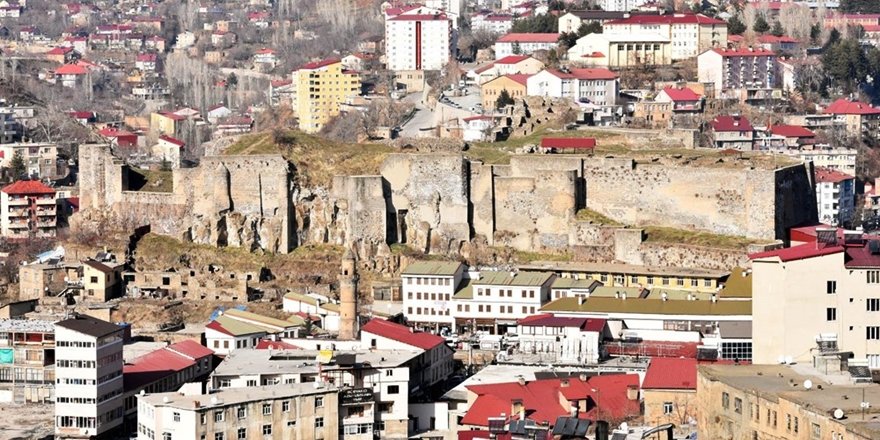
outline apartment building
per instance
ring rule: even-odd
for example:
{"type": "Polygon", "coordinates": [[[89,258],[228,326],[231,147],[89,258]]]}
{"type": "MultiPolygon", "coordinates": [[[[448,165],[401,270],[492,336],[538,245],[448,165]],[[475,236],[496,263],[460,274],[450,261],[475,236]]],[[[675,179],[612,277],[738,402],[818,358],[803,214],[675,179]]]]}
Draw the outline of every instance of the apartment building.
{"type": "Polygon", "coordinates": [[[453,308],[452,299],[465,276],[465,265],[455,262],[420,261],[409,264],[401,274],[403,305],[403,310],[409,322],[419,327],[439,330],[442,326],[450,329],[454,327],[454,318],[451,313],[453,308]]]}
{"type": "Polygon", "coordinates": [[[48,403],[53,401],[55,377],[55,333],[53,321],[17,319],[0,319],[0,402],[24,404],[25,403],[48,403]]]}
{"type": "Polygon", "coordinates": [[[122,328],[114,324],[86,316],[78,316],[55,323],[55,378],[55,438],[91,438],[105,435],[119,428],[123,420],[123,360],[122,351],[123,341],[122,328]]]}
{"type": "Polygon", "coordinates": [[[532,316],[518,320],[516,332],[519,343],[516,348],[516,352],[529,355],[540,355],[540,361],[555,364],[564,364],[576,365],[597,364],[600,357],[600,345],[608,335],[605,319],[595,318],[557,317],[543,314],[532,316]]]}
{"type": "Polygon", "coordinates": [[[833,228],[795,228],[791,233],[792,247],[750,255],[753,270],[754,292],[753,331],[757,334],[774,335],[774,337],[756,339],[754,345],[754,362],[759,363],[776,363],[780,361],[811,362],[811,352],[818,348],[820,340],[835,344],[839,351],[853,353],[849,364],[864,364],[874,369],[880,368],[880,294],[877,287],[880,282],[880,239],[854,231],[844,231],[833,228]]]}
{"type": "Polygon", "coordinates": [[[840,98],[828,106],[824,111],[825,114],[832,115],[833,119],[832,124],[843,126],[850,135],[859,136],[866,135],[875,135],[880,133],[880,109],[854,99],[840,98]]]}
{"type": "Polygon", "coordinates": [[[664,37],[671,42],[670,53],[671,60],[676,61],[692,58],[709,49],[723,47],[727,44],[727,25],[725,21],[699,14],[674,13],[659,15],[634,15],[622,19],[609,21],[603,24],[603,33],[613,35],[625,35],[656,34],[664,37]]]}
{"type": "Polygon", "coordinates": [[[544,67],[544,63],[528,55],[510,55],[478,69],[474,70],[472,76],[477,84],[481,85],[500,76],[520,74],[531,75],[540,72],[544,67]]]}
{"type": "Polygon", "coordinates": [[[407,350],[420,352],[411,362],[410,387],[410,393],[425,392],[430,388],[445,381],[454,372],[453,357],[453,350],[446,345],[446,341],[442,337],[429,333],[417,332],[409,327],[379,318],[374,318],[362,327],[360,338],[362,348],[386,350],[407,350]]]}
{"type": "MultiPolygon", "coordinates": [[[[341,438],[338,412],[342,410],[339,399],[339,389],[333,385],[299,384],[223,389],[208,395],[185,395],[178,393],[149,394],[137,397],[137,439],[142,440],[171,439],[192,440],[212,439],[219,440],[253,439],[316,440],[332,440],[341,438]]],[[[371,431],[369,436],[343,437],[359,440],[373,437],[371,431]]]]}
{"type": "Polygon", "coordinates": [[[98,261],[94,259],[86,259],[82,265],[82,279],[83,296],[95,301],[104,302],[122,295],[122,271],[124,268],[124,264],[113,261],[98,261]]]}
{"type": "Polygon", "coordinates": [[[742,116],[736,115],[721,115],[715,117],[710,123],[712,130],[712,141],[714,148],[723,150],[730,149],[745,151],[749,151],[754,149],[754,129],[748,119],[742,116]]]}
{"type": "Polygon", "coordinates": [[[515,74],[513,75],[506,75],[500,76],[486,82],[481,85],[481,103],[484,109],[496,109],[499,97],[505,90],[511,98],[515,100],[524,98],[527,94],[527,80],[530,75],[524,74],[515,74]]]}
{"type": "MultiPolygon", "coordinates": [[[[370,434],[364,439],[373,438],[374,431],[381,438],[406,439],[408,434],[408,408],[410,396],[419,390],[421,384],[413,375],[421,367],[416,360],[421,352],[408,350],[378,350],[342,350],[331,352],[312,350],[240,350],[225,359],[212,374],[210,385],[214,394],[243,389],[255,389],[262,386],[274,387],[307,386],[314,389],[319,385],[348,391],[353,400],[345,405],[345,411],[339,409],[339,419],[332,420],[339,425],[339,430],[347,433],[370,434]],[[351,410],[347,407],[349,403],[357,406],[351,410]]],[[[334,417],[338,407],[334,407],[333,411],[334,417]]]]}
{"type": "Polygon", "coordinates": [[[823,168],[815,168],[815,187],[819,217],[820,222],[833,226],[850,225],[854,218],[855,192],[855,177],[844,172],[823,168]]]}
{"type": "Polygon", "coordinates": [[[713,83],[715,92],[715,98],[734,96],[736,90],[745,89],[770,89],[775,88],[779,85],[777,56],[775,52],[764,49],[747,48],[727,49],[715,48],[701,53],[698,57],[698,82],[713,83]]]}
{"type": "Polygon", "coordinates": [[[340,113],[340,105],[360,95],[361,84],[359,75],[355,72],[343,70],[341,61],[337,59],[328,59],[320,61],[307,63],[292,73],[292,80],[296,90],[296,109],[300,128],[304,131],[310,133],[318,132],[332,119],[340,113]]]}
{"type": "Polygon", "coordinates": [[[424,5],[428,8],[442,11],[452,20],[453,26],[456,30],[458,27],[458,23],[462,15],[464,7],[464,0],[425,0],[424,5]]]}
{"type": "Polygon", "coordinates": [[[657,33],[642,33],[638,34],[620,33],[616,34],[592,33],[578,39],[576,45],[568,50],[568,60],[576,65],[612,68],[622,68],[646,65],[667,65],[672,63],[670,39],[657,33]]]}
{"type": "Polygon", "coordinates": [[[855,177],[856,160],[858,155],[857,149],[843,148],[833,148],[827,145],[816,145],[811,148],[782,151],[781,154],[792,156],[804,161],[812,161],[816,167],[820,167],[839,171],[855,177]]]}
{"type": "Polygon", "coordinates": [[[572,10],[560,16],[558,20],[558,31],[560,34],[565,33],[573,33],[578,31],[582,25],[593,22],[597,22],[601,24],[614,20],[623,19],[629,17],[631,13],[627,11],[599,10],[572,10]]]}
{"type": "Polygon", "coordinates": [[[602,0],[598,3],[602,10],[607,11],[630,11],[643,4],[647,2],[647,0],[602,0]]]}
{"type": "Polygon", "coordinates": [[[12,239],[43,238],[56,236],[57,217],[56,208],[56,190],[38,181],[21,180],[6,186],[0,190],[0,231],[4,237],[12,239]]]}
{"type": "Polygon", "coordinates": [[[558,45],[559,34],[555,33],[509,33],[499,38],[494,45],[495,57],[496,60],[504,58],[511,55],[527,55],[539,50],[555,50],[558,45]]]}
{"type": "Polygon", "coordinates": [[[880,428],[876,422],[878,411],[872,402],[880,401],[880,385],[853,385],[843,376],[828,376],[803,365],[799,368],[783,365],[700,365],[697,372],[696,405],[699,409],[696,419],[698,438],[748,438],[790,440],[811,439],[865,440],[880,438],[880,428]]]}
{"type": "Polygon", "coordinates": [[[503,334],[516,328],[518,320],[535,314],[546,303],[550,300],[550,288],[556,276],[550,272],[519,272],[483,271],[469,280],[453,297],[455,328],[464,327],[472,330],[483,330],[495,334],[503,334]]]}
{"type": "Polygon", "coordinates": [[[589,103],[602,106],[616,105],[619,86],[617,74],[607,69],[599,68],[582,68],[563,71],[552,69],[546,69],[527,78],[527,92],[529,96],[541,96],[561,98],[568,98],[584,104],[589,103]]]}
{"type": "Polygon", "coordinates": [[[642,393],[644,404],[644,421],[651,426],[659,426],[670,422],[685,429],[688,422],[697,418],[699,410],[696,403],[697,379],[697,370],[698,360],[691,358],[668,358],[654,357],[649,362],[642,385],[642,393]]]}
{"type": "Polygon", "coordinates": [[[512,28],[514,19],[512,15],[506,14],[499,14],[489,12],[485,13],[476,13],[471,18],[471,28],[473,32],[484,32],[496,34],[504,34],[509,33],[512,28]]]}
{"type": "Polygon", "coordinates": [[[385,25],[386,59],[386,66],[389,71],[440,70],[447,64],[453,53],[452,51],[455,46],[452,20],[444,13],[426,8],[419,8],[386,18],[385,25]]]}
{"type": "Polygon", "coordinates": [[[267,339],[276,341],[286,337],[297,337],[304,324],[303,318],[294,315],[286,321],[236,309],[225,310],[207,325],[205,330],[206,346],[219,355],[227,355],[236,349],[253,348],[263,339],[267,339]]]}

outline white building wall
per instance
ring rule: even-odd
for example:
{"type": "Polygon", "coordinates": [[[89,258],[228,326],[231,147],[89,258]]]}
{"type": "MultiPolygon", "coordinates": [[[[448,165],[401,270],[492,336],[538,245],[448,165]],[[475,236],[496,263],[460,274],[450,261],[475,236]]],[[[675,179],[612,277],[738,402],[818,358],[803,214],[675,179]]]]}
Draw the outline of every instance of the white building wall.
{"type": "Polygon", "coordinates": [[[452,314],[453,303],[452,298],[458,285],[461,280],[461,276],[401,275],[402,287],[403,309],[407,319],[414,323],[443,323],[451,325],[454,321],[452,314]]]}
{"type": "Polygon", "coordinates": [[[816,182],[817,203],[820,222],[834,226],[847,222],[852,219],[854,210],[854,186],[852,180],[847,180],[840,182],[816,182]]]}
{"type": "Polygon", "coordinates": [[[421,70],[440,70],[447,64],[451,54],[452,40],[451,21],[447,20],[427,20],[423,21],[411,20],[386,20],[386,64],[388,69],[394,71],[417,70],[418,61],[416,57],[416,37],[417,23],[421,23],[421,49],[420,54],[421,70]]]}

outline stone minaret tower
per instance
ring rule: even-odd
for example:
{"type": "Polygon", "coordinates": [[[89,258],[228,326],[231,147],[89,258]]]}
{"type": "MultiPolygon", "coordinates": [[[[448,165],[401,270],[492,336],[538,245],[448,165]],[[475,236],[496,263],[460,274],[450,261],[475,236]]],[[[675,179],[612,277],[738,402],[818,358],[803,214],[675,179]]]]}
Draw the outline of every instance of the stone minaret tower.
{"type": "Polygon", "coordinates": [[[352,340],[357,338],[358,334],[357,299],[357,277],[355,257],[351,250],[347,248],[342,259],[342,270],[339,277],[340,295],[340,321],[338,338],[342,340],[352,340]]]}

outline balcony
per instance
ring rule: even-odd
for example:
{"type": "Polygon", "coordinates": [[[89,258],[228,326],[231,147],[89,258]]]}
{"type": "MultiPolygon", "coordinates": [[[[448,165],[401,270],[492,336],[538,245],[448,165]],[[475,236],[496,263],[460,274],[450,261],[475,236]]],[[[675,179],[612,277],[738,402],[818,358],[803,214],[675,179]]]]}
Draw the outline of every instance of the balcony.
{"type": "Polygon", "coordinates": [[[54,197],[49,197],[51,198],[40,198],[35,201],[39,205],[48,205],[46,204],[55,205],[56,201],[54,197]]]}
{"type": "Polygon", "coordinates": [[[24,206],[29,204],[29,202],[27,198],[10,198],[8,202],[9,206],[24,206]]]}

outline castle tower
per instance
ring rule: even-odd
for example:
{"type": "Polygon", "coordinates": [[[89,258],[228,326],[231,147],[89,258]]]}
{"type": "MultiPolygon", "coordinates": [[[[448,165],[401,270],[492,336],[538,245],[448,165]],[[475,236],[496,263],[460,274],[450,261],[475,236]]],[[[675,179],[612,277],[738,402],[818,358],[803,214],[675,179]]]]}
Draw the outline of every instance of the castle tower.
{"type": "Polygon", "coordinates": [[[338,338],[342,340],[351,340],[356,339],[358,331],[357,304],[357,278],[355,256],[351,250],[347,248],[342,259],[342,270],[339,277],[340,293],[340,320],[338,338]]]}

